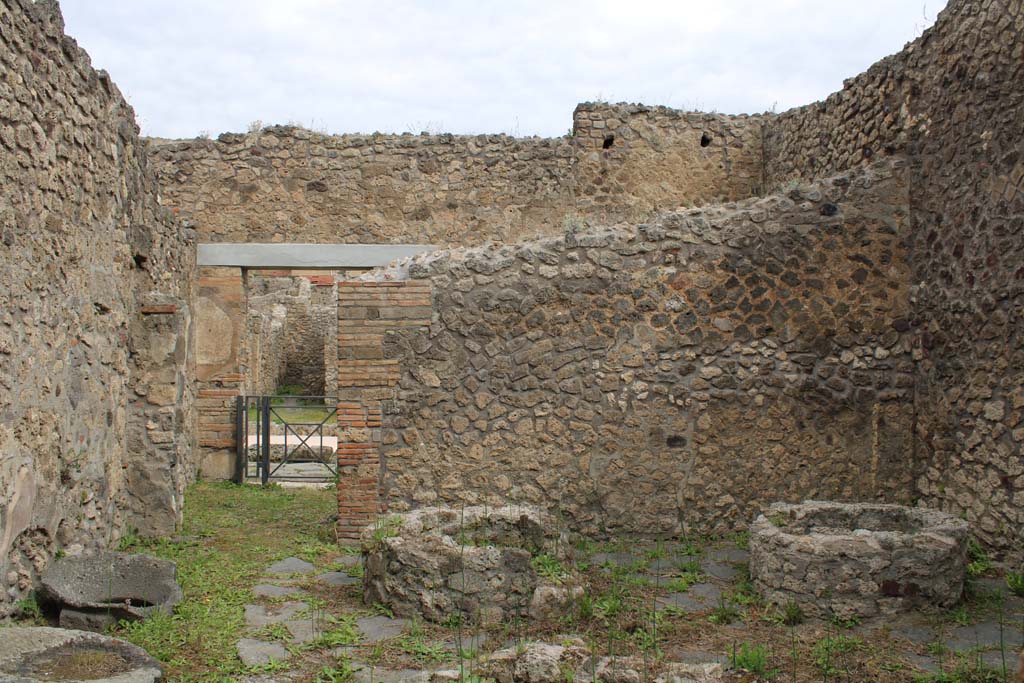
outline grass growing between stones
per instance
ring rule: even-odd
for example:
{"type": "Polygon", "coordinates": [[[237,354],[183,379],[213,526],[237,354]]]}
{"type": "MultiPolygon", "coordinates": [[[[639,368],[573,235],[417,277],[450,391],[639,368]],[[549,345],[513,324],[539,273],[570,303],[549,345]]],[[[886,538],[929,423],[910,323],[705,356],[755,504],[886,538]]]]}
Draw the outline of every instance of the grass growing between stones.
{"type": "Polygon", "coordinates": [[[244,487],[231,484],[198,483],[188,490],[183,531],[176,539],[154,542],[136,541],[126,550],[147,553],[175,561],[185,597],[172,615],[157,615],[143,622],[120,625],[113,635],[140,645],[165,664],[169,680],[184,683],[233,681],[249,671],[237,660],[235,645],[244,634],[243,604],[253,601],[251,589],[271,562],[292,555],[317,563],[338,553],[331,539],[324,534],[331,529],[323,520],[335,511],[334,491],[322,490],[244,487]]]}
{"type": "MultiPolygon", "coordinates": [[[[284,582],[307,592],[301,597],[257,598],[250,592],[271,562],[294,554],[332,571],[346,551],[335,546],[327,518],[335,509],[333,491],[246,487],[223,484],[198,484],[189,490],[183,532],[173,540],[151,543],[132,537],[126,549],[176,560],[185,597],[175,614],[117,628],[116,635],[141,645],[164,663],[170,683],[215,683],[255,679],[351,683],[356,667],[379,681],[382,673],[405,668],[458,671],[463,682],[484,683],[480,666],[491,651],[505,647],[525,648],[530,641],[560,643],[578,639],[599,656],[641,660],[641,683],[651,683],[664,662],[684,660],[696,651],[713,654],[734,668],[725,681],[736,683],[772,680],[799,683],[867,681],[882,683],[969,683],[1004,680],[992,667],[993,643],[980,642],[976,652],[958,652],[948,644],[953,629],[1004,615],[1008,636],[1024,628],[1020,615],[988,594],[1006,580],[1001,576],[978,577],[959,610],[920,616],[935,633],[935,642],[912,642],[893,632],[899,624],[826,621],[807,618],[798,605],[767,606],[757,593],[743,565],[717,553],[743,548],[745,538],[685,538],[655,543],[624,539],[601,544],[579,540],[567,558],[538,554],[534,568],[540,574],[583,589],[561,613],[544,620],[532,620],[524,613],[485,627],[473,619],[451,619],[443,624],[414,621],[398,634],[372,643],[357,634],[354,620],[373,613],[393,616],[386,607],[363,605],[360,585],[332,586],[309,575],[284,582]],[[247,633],[242,610],[246,603],[269,605],[297,598],[310,606],[296,618],[315,622],[313,643],[289,644],[289,632],[281,623],[247,633]],[[295,654],[288,662],[247,670],[236,657],[236,642],[243,637],[257,637],[284,645],[295,654]],[[701,606],[664,602],[673,593],[703,596],[701,606]],[[916,670],[916,658],[931,657],[944,671],[931,674],[916,670]],[[721,574],[727,563],[737,571],[721,574]]],[[[391,533],[388,517],[377,524],[381,537],[391,533]]],[[[340,570],[358,574],[360,565],[340,570]]]]}

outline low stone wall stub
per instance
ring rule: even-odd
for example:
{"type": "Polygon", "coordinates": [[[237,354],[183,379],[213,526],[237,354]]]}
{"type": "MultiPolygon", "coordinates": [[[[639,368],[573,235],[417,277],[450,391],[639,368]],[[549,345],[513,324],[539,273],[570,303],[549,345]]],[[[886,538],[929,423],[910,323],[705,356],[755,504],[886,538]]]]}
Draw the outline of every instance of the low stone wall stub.
{"type": "Polygon", "coordinates": [[[918,608],[950,608],[962,598],[967,567],[968,522],[936,510],[880,504],[809,501],[799,504],[775,503],[750,526],[751,575],[757,588],[769,602],[781,606],[795,602],[805,614],[826,619],[868,618],[918,608]]]}
{"type": "Polygon", "coordinates": [[[538,601],[551,600],[553,596],[536,597],[543,587],[531,561],[542,552],[556,557],[567,548],[567,539],[553,516],[532,506],[510,506],[495,508],[473,506],[460,508],[423,508],[410,513],[386,515],[364,529],[360,538],[364,559],[364,601],[368,604],[382,603],[401,616],[424,618],[438,623],[457,617],[485,624],[495,624],[513,618],[522,618],[539,608],[538,601]]]}

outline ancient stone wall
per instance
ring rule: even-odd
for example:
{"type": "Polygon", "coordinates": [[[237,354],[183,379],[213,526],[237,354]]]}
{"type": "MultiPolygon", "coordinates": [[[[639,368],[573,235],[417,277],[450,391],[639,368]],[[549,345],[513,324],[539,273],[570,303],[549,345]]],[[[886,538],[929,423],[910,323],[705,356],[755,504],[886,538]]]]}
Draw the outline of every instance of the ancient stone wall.
{"type": "Polygon", "coordinates": [[[275,126],[248,134],[224,134],[216,140],[156,141],[153,159],[159,170],[163,200],[195,223],[203,241],[249,242],[420,243],[479,243],[489,240],[507,241],[560,228],[565,206],[572,204],[567,183],[573,150],[567,139],[513,138],[502,135],[459,136],[449,135],[356,135],[328,136],[297,128],[275,126]]]}
{"type": "Polygon", "coordinates": [[[964,514],[981,540],[1019,562],[1024,562],[1024,292],[1024,60],[1024,4],[1019,0],[1004,2],[952,2],[936,26],[907,57],[911,71],[917,75],[911,105],[915,159],[912,190],[913,228],[912,259],[918,345],[918,436],[922,450],[931,457],[930,467],[918,483],[923,499],[957,515],[964,514]]]}
{"type": "Polygon", "coordinates": [[[1020,352],[1022,275],[1020,254],[1024,248],[1024,145],[1020,133],[1024,110],[1024,4],[1019,2],[953,0],[926,33],[902,52],[880,62],[825,101],[782,114],[765,125],[765,163],[769,185],[852,167],[892,153],[907,153],[912,160],[911,201],[913,223],[911,253],[915,311],[912,321],[917,341],[917,446],[932,464],[918,483],[923,500],[969,518],[975,531],[988,545],[1024,558],[1024,429],[1020,426],[1024,417],[1024,357],[1020,352]]]}
{"type": "Polygon", "coordinates": [[[285,346],[285,326],[288,316],[287,307],[269,297],[265,303],[258,301],[255,308],[249,307],[247,332],[252,361],[246,382],[247,392],[254,395],[273,395],[280,385],[280,379],[283,373],[285,346]]]}
{"type": "Polygon", "coordinates": [[[819,102],[793,109],[765,120],[763,131],[765,185],[767,189],[775,188],[790,180],[819,178],[861,165],[872,163],[879,158],[907,152],[910,123],[908,101],[911,83],[906,74],[903,53],[878,61],[865,72],[844,82],[844,89],[819,102]]]}
{"type": "Polygon", "coordinates": [[[161,208],[132,112],[106,74],[92,70],[88,56],[63,32],[63,22],[55,2],[0,1],[0,388],[0,613],[6,613],[58,550],[109,546],[131,525],[150,535],[173,530],[180,514],[183,488],[194,476],[192,388],[191,280],[194,274],[193,238],[161,208]]]}
{"type": "Polygon", "coordinates": [[[559,139],[513,138],[501,135],[324,135],[297,128],[276,126],[245,134],[225,134],[214,140],[154,141],[153,163],[159,170],[164,202],[196,225],[202,241],[254,242],[425,243],[443,246],[509,242],[562,232],[564,224],[646,217],[655,210],[752,196],[762,187],[761,117],[690,113],[659,107],[587,103],[576,108],[572,134],[559,139]]]}
{"type": "Polygon", "coordinates": [[[250,394],[273,394],[283,385],[300,386],[302,395],[334,395],[334,387],[327,382],[325,363],[328,359],[325,350],[328,346],[337,349],[337,305],[333,274],[315,275],[292,274],[287,271],[250,271],[247,275],[247,292],[251,354],[248,383],[250,394]]]}
{"type": "Polygon", "coordinates": [[[905,240],[909,226],[905,165],[897,161],[758,200],[665,214],[647,225],[578,233],[512,246],[440,252],[416,258],[398,269],[372,272],[347,315],[339,311],[342,334],[351,329],[369,346],[371,329],[381,341],[382,359],[348,363],[353,387],[368,386],[364,401],[378,400],[383,412],[381,496],[391,511],[431,504],[537,504],[558,513],[574,529],[588,534],[720,532],[746,524],[763,505],[781,499],[910,500],[917,468],[911,444],[913,413],[909,278],[905,240]],[[413,297],[430,295],[434,314],[413,297]],[[389,294],[374,285],[414,287],[389,294]]]}
{"type": "Polygon", "coordinates": [[[762,123],[771,116],[738,116],[682,111],[661,107],[585,103],[578,106],[574,114],[573,138],[575,155],[576,215],[594,223],[622,220],[643,221],[660,210],[742,199],[761,194],[763,185],[762,123]]]}

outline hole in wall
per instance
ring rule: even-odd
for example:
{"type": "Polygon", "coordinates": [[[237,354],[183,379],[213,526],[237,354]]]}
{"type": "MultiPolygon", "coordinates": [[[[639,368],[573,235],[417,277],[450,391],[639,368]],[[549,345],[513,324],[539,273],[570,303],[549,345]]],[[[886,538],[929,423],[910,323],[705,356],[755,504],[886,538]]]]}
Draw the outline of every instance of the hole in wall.
{"type": "Polygon", "coordinates": [[[710,134],[706,132],[703,132],[700,141],[700,147],[708,147],[713,139],[710,134]]]}
{"type": "Polygon", "coordinates": [[[603,143],[603,149],[608,149],[612,147],[615,141],[615,137],[613,133],[605,136],[603,143]]]}
{"type": "Polygon", "coordinates": [[[136,254],[133,256],[133,260],[137,268],[144,269],[146,264],[148,260],[147,256],[140,254],[136,254]]]}

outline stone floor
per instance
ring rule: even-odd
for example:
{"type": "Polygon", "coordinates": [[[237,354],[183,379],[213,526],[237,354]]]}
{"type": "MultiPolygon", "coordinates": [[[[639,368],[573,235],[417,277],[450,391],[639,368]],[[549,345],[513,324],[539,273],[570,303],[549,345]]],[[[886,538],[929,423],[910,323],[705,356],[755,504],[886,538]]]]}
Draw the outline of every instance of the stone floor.
{"type": "MultiPolygon", "coordinates": [[[[247,679],[251,682],[289,680],[288,666],[297,666],[308,651],[300,646],[321,639],[339,619],[348,619],[358,635],[358,649],[347,643],[334,649],[332,654],[349,660],[354,681],[390,683],[427,683],[445,678],[453,665],[449,662],[437,666],[443,673],[430,669],[372,667],[358,664],[368,645],[386,644],[409,636],[416,624],[369,608],[324,609],[308,592],[318,586],[348,592],[355,598],[360,592],[358,556],[337,557],[335,569],[328,571],[294,557],[270,564],[252,588],[259,601],[245,606],[245,621],[250,633],[237,644],[238,657],[249,666],[276,667],[274,676],[256,675],[247,679]]],[[[979,579],[972,584],[976,594],[986,596],[971,603],[985,606],[972,612],[914,613],[890,619],[830,626],[835,632],[884,644],[884,650],[910,670],[924,675],[941,671],[955,661],[978,661],[995,670],[1016,670],[1017,654],[1024,645],[1024,598],[1011,595],[1000,579],[979,579]]],[[[744,581],[748,551],[731,545],[705,549],[701,554],[668,553],[652,559],[652,553],[613,551],[595,553],[581,560],[595,571],[635,584],[653,587],[658,611],[687,615],[709,628],[707,615],[733,601],[740,583],[744,581]],[[681,567],[691,575],[692,581],[680,583],[681,567]]],[[[681,661],[717,661],[728,663],[729,655],[723,650],[674,645],[666,655],[681,661]]],[[[744,624],[750,614],[739,608],[729,627],[738,639],[747,637],[742,628],[764,628],[764,623],[744,624]]],[[[463,650],[479,651],[507,645],[482,632],[476,642],[463,641],[463,650]]],[[[454,653],[457,647],[450,635],[423,646],[454,653]]],[[[814,625],[805,624],[799,628],[822,628],[822,621],[814,625]]]]}
{"type": "MultiPolygon", "coordinates": [[[[323,488],[333,486],[335,481],[335,474],[328,466],[322,463],[312,462],[284,463],[275,471],[278,464],[271,462],[271,469],[273,476],[272,481],[285,487],[304,486],[323,488]]],[[[247,466],[246,483],[259,484],[256,462],[250,461],[247,466]]]]}

